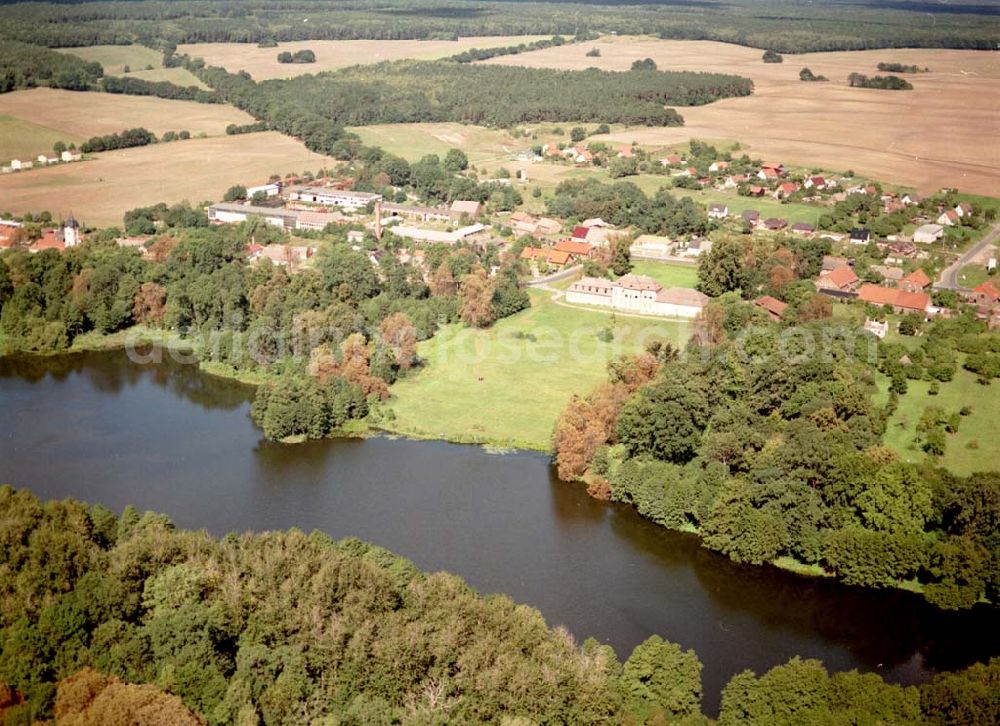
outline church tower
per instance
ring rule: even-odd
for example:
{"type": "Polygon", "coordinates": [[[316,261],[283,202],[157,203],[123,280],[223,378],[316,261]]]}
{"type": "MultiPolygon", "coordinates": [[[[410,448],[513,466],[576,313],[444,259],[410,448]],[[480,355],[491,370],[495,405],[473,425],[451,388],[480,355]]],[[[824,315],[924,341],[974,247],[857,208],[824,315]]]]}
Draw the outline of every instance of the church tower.
{"type": "Polygon", "coordinates": [[[65,248],[72,247],[78,245],[81,240],[79,224],[70,212],[70,216],[64,221],[63,236],[65,248]]]}

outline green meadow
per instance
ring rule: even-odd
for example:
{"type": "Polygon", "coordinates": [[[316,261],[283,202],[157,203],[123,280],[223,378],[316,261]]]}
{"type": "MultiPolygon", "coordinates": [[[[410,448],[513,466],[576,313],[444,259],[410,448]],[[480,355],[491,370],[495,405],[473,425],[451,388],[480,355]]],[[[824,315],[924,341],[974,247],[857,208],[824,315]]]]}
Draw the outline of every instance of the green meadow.
{"type": "Polygon", "coordinates": [[[483,331],[456,324],[445,327],[435,337],[417,346],[424,365],[391,387],[392,397],[386,405],[395,418],[383,424],[387,429],[408,436],[542,450],[549,449],[555,421],[573,394],[585,394],[605,380],[607,363],[616,356],[641,351],[651,339],[666,339],[680,345],[689,338],[690,326],[687,322],[633,318],[566,307],[550,301],[551,291],[532,290],[532,307],[483,331]],[[597,335],[610,326],[615,337],[608,343],[597,335]]]}

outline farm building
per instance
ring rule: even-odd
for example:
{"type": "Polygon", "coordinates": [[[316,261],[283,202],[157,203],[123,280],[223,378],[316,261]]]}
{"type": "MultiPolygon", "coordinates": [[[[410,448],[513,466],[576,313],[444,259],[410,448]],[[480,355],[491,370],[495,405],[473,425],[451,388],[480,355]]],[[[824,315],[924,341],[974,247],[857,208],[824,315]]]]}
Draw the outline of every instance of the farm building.
{"type": "Polygon", "coordinates": [[[674,244],[670,238],[662,236],[644,234],[637,237],[629,248],[630,256],[634,259],[660,260],[667,259],[673,256],[674,244]]]}
{"type": "Polygon", "coordinates": [[[307,186],[294,186],[289,189],[289,200],[332,206],[336,206],[346,209],[356,210],[365,208],[369,203],[382,200],[382,195],[368,192],[360,192],[323,187],[307,186]]]}
{"type": "Polygon", "coordinates": [[[247,189],[247,197],[248,199],[260,194],[266,197],[271,197],[276,196],[280,193],[281,187],[280,183],[275,182],[249,187],[247,189]]]}
{"type": "Polygon", "coordinates": [[[858,291],[858,298],[868,303],[879,306],[890,305],[896,313],[918,312],[925,315],[930,305],[930,296],[923,292],[910,292],[900,289],[886,288],[878,285],[866,283],[858,291]]]}
{"type": "Polygon", "coordinates": [[[753,301],[753,305],[766,311],[771,319],[776,322],[780,321],[784,313],[788,306],[786,303],[771,296],[765,295],[753,301]]]}
{"type": "Polygon", "coordinates": [[[722,203],[713,203],[708,206],[708,218],[725,219],[729,214],[728,206],[722,203]]]}
{"type": "Polygon", "coordinates": [[[246,221],[252,216],[261,216],[267,224],[285,229],[295,229],[298,216],[298,212],[292,210],[234,203],[219,203],[211,205],[208,209],[208,217],[211,222],[222,224],[238,224],[246,221]]]}
{"type": "Polygon", "coordinates": [[[566,302],[609,307],[618,310],[635,312],[642,314],[689,318],[696,317],[710,299],[701,292],[688,288],[665,288],[653,278],[632,274],[628,274],[614,282],[601,278],[584,277],[569,288],[566,294],[566,302]]]}
{"type": "Polygon", "coordinates": [[[450,232],[439,230],[427,229],[410,226],[398,225],[391,228],[393,234],[400,237],[405,237],[419,242],[440,243],[452,245],[485,229],[484,225],[477,223],[450,232]]]}
{"type": "Polygon", "coordinates": [[[944,236],[944,229],[942,224],[924,224],[915,230],[913,236],[913,241],[919,243],[923,243],[927,244],[932,243],[944,236]]]}

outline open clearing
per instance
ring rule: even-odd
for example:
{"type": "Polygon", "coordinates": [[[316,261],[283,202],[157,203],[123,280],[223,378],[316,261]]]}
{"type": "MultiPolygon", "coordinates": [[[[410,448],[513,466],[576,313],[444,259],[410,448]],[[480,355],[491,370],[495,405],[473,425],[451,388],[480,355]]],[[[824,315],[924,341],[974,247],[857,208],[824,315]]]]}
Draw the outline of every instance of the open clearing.
{"type": "Polygon", "coordinates": [[[679,263],[675,263],[645,260],[633,260],[632,271],[635,274],[649,276],[656,280],[665,287],[677,287],[694,288],[697,283],[697,264],[686,265],[679,263]]]}
{"type": "MultiPolygon", "coordinates": [[[[947,435],[946,449],[940,464],[959,475],[966,475],[989,468],[1000,459],[1000,424],[995,413],[1000,407],[1000,384],[995,382],[987,386],[977,384],[975,375],[960,368],[951,382],[941,383],[939,395],[929,396],[929,382],[908,380],[908,392],[900,397],[898,409],[888,423],[885,438],[886,443],[899,452],[905,461],[922,461],[926,456],[920,449],[910,447],[916,435],[916,426],[925,408],[931,405],[942,407],[949,415],[967,405],[972,407],[972,413],[962,418],[958,433],[947,435]],[[969,448],[969,444],[974,442],[974,448],[969,448]]],[[[888,384],[886,380],[882,387],[887,388],[888,384]]]]}
{"type": "Polygon", "coordinates": [[[626,70],[634,60],[651,57],[661,70],[690,70],[729,73],[751,77],[756,85],[753,96],[721,100],[704,106],[680,108],[687,125],[676,128],[632,128],[603,138],[611,141],[663,145],[695,138],[732,138],[747,144],[752,154],[802,166],[813,165],[836,171],[852,170],[883,181],[912,186],[926,192],[948,185],[979,194],[995,195],[1000,188],[1000,115],[1000,63],[993,52],[928,49],[902,49],[786,55],[782,64],[763,64],[760,50],[710,41],[669,41],[640,37],[607,37],[591,43],[576,44],[491,59],[484,63],[575,69],[594,66],[607,70],[626,70]],[[930,73],[902,74],[915,85],[911,92],[848,88],[846,78],[853,71],[875,76],[880,61],[906,63],[930,68],[930,73]],[[801,82],[797,76],[803,66],[828,77],[830,82],[801,82]],[[600,57],[585,56],[590,47],[600,48],[600,57]]]}
{"type": "MultiPolygon", "coordinates": [[[[143,127],[158,135],[170,130],[188,130],[193,135],[219,136],[225,134],[225,127],[231,123],[244,124],[253,122],[253,117],[233,107],[223,104],[204,104],[195,102],[163,99],[152,97],[37,88],[0,94],[0,114],[42,124],[47,128],[67,135],[66,141],[119,132],[127,128],[143,127]]],[[[52,150],[50,144],[35,153],[52,150]]]]}
{"type": "Polygon", "coordinates": [[[509,160],[512,155],[534,143],[523,139],[517,140],[505,131],[457,123],[423,123],[419,124],[390,124],[347,128],[357,134],[365,144],[378,146],[391,153],[411,161],[416,161],[428,154],[436,154],[443,157],[451,147],[461,149],[467,156],[471,165],[486,165],[490,167],[496,167],[509,160]]]}
{"type": "Polygon", "coordinates": [[[95,61],[101,64],[105,71],[105,75],[134,77],[150,81],[167,81],[180,86],[194,86],[204,89],[208,88],[199,79],[184,68],[165,68],[162,64],[163,57],[161,53],[139,45],[100,45],[84,47],[62,48],[54,49],[62,53],[74,55],[87,61],[95,61]],[[126,66],[130,69],[127,73],[126,66]],[[147,66],[153,67],[147,70],[147,66]]]}
{"type": "Polygon", "coordinates": [[[451,325],[417,347],[426,366],[392,387],[393,398],[387,404],[396,417],[386,428],[406,435],[549,450],[555,421],[573,394],[585,394],[606,379],[606,365],[614,356],[641,350],[650,339],[667,339],[681,345],[689,336],[689,324],[678,321],[657,321],[619,316],[614,325],[615,337],[609,344],[598,340],[597,333],[611,324],[611,317],[605,313],[584,311],[553,304],[548,291],[532,290],[532,308],[502,321],[487,330],[470,329],[462,325],[451,325]],[[514,337],[517,333],[533,334],[536,340],[514,337]]]}
{"type": "Polygon", "coordinates": [[[307,150],[301,143],[275,132],[188,140],[102,153],[90,160],[0,176],[0,208],[15,214],[48,210],[58,217],[74,210],[84,224],[94,226],[121,225],[123,212],[133,208],[162,202],[172,203],[187,200],[194,204],[207,200],[219,200],[231,185],[257,183],[266,180],[269,175],[319,169],[323,157],[307,150]]]}
{"type": "Polygon", "coordinates": [[[58,140],[67,143],[79,143],[84,140],[80,137],[67,134],[37,123],[7,115],[0,115],[0,162],[5,164],[12,159],[33,159],[41,153],[51,154],[53,146],[58,140]]]}
{"type": "Polygon", "coordinates": [[[432,60],[448,57],[473,48],[487,48],[517,45],[551,37],[552,36],[490,36],[461,38],[455,41],[445,40],[317,40],[282,43],[273,48],[260,48],[251,43],[203,43],[178,45],[177,53],[203,58],[208,65],[224,67],[231,72],[248,71],[255,80],[291,77],[355,65],[402,59],[432,60]],[[304,64],[282,64],[277,61],[277,54],[287,51],[293,53],[304,48],[314,51],[317,62],[304,64]]]}

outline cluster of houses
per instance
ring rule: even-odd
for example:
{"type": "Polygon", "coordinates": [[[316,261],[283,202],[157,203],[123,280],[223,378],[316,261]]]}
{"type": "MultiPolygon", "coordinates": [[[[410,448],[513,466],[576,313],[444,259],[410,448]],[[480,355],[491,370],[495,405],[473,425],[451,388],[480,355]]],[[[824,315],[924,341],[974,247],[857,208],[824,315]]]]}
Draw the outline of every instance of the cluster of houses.
{"type": "Polygon", "coordinates": [[[600,306],[632,313],[670,317],[695,318],[709,301],[709,297],[696,290],[688,288],[665,288],[653,278],[634,274],[626,274],[614,282],[605,278],[583,277],[568,288],[565,298],[568,303],[600,306]]]}
{"type": "Polygon", "coordinates": [[[631,258],[639,260],[682,261],[687,259],[696,258],[710,251],[712,247],[712,240],[696,237],[684,242],[657,235],[644,234],[637,237],[632,243],[629,249],[631,258]]]}
{"type": "Polygon", "coordinates": [[[815,283],[818,291],[838,299],[858,299],[877,306],[891,306],[896,313],[918,312],[925,315],[933,312],[929,292],[933,281],[920,267],[907,275],[898,267],[882,266],[875,268],[883,277],[883,284],[862,283],[847,258],[828,255],[824,257],[822,269],[815,283]]]}
{"type": "Polygon", "coordinates": [[[48,156],[44,154],[38,155],[35,159],[31,160],[12,159],[9,164],[0,166],[0,173],[7,174],[62,163],[68,163],[81,161],[83,157],[81,153],[75,150],[65,150],[56,156],[48,156]]]}

